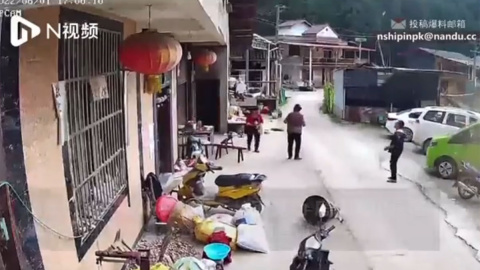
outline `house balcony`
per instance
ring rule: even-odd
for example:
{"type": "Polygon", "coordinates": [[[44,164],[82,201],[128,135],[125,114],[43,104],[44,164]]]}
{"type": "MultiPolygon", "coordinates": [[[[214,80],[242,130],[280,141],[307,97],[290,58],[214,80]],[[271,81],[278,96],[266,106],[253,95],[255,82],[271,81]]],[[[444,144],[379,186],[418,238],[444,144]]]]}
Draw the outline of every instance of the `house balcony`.
{"type": "Polygon", "coordinates": [[[185,0],[181,1],[169,0],[153,0],[149,1],[143,0],[136,1],[126,0],[110,0],[101,5],[96,5],[93,7],[131,20],[136,22],[138,28],[147,28],[149,24],[149,16],[148,5],[151,5],[151,12],[150,27],[158,30],[159,32],[172,34],[174,38],[181,42],[204,43],[216,43],[220,45],[227,45],[229,39],[228,32],[228,15],[226,7],[227,5],[227,0],[185,0]]]}
{"type": "MultiPolygon", "coordinates": [[[[339,59],[331,58],[312,58],[312,66],[315,67],[336,67],[348,66],[358,64],[364,64],[369,62],[369,60],[368,59],[348,58],[337,58],[339,59]]],[[[309,66],[310,62],[309,57],[304,57],[304,58],[303,62],[304,66],[309,66]]]]}

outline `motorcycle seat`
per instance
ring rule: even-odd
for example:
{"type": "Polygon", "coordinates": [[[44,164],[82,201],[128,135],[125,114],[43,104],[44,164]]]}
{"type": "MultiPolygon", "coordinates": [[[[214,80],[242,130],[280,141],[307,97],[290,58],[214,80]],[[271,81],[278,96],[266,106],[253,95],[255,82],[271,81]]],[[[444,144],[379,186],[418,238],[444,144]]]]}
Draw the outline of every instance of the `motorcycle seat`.
{"type": "Polygon", "coordinates": [[[216,178],[215,183],[217,186],[221,187],[236,186],[249,185],[251,184],[252,174],[237,174],[233,175],[221,175],[216,178]]]}

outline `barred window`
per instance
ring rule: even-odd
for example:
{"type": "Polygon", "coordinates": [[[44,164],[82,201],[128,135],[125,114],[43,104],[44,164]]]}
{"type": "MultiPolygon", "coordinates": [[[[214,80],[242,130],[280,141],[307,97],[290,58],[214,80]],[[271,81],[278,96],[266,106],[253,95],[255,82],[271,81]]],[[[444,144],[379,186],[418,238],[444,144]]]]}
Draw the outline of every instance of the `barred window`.
{"type": "Polygon", "coordinates": [[[63,147],[63,154],[68,197],[71,214],[71,218],[74,235],[80,235],[76,242],[78,256],[80,260],[128,193],[127,164],[126,153],[125,92],[123,78],[123,74],[118,61],[118,50],[123,34],[119,32],[98,28],[98,39],[64,39],[60,41],[59,59],[63,70],[59,70],[61,77],[65,83],[67,108],[63,122],[65,126],[65,141],[63,147]],[[105,79],[107,87],[105,91],[99,94],[92,89],[91,85],[93,77],[105,79]]]}

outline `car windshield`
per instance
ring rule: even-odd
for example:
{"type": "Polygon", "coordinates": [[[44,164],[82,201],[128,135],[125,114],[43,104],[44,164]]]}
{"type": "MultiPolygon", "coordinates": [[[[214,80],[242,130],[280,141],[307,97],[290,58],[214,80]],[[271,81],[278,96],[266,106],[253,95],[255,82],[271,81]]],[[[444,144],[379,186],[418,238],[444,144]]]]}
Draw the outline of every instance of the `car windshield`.
{"type": "Polygon", "coordinates": [[[411,109],[406,109],[408,110],[404,110],[397,112],[397,115],[399,115],[407,113],[413,110],[411,109]]]}

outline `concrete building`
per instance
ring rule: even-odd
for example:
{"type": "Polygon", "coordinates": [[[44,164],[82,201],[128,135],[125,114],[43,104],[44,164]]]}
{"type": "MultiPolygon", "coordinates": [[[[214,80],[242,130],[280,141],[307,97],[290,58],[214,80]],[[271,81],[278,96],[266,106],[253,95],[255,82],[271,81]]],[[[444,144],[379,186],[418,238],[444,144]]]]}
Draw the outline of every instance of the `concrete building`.
{"type": "Polygon", "coordinates": [[[430,70],[447,71],[441,74],[439,81],[440,97],[440,105],[445,106],[452,106],[461,107],[467,109],[477,109],[480,103],[480,93],[478,90],[478,78],[480,74],[478,70],[479,63],[472,58],[457,52],[446,51],[420,47],[406,51],[402,55],[404,58],[405,67],[409,68],[430,70]],[[476,71],[477,82],[476,86],[472,76],[476,71]],[[475,64],[478,69],[473,69],[475,64]],[[451,72],[460,74],[452,75],[451,72]]]}
{"type": "MultiPolygon", "coordinates": [[[[303,82],[308,86],[322,87],[325,83],[333,81],[333,71],[337,68],[343,68],[357,64],[370,62],[370,52],[375,50],[358,46],[352,46],[346,41],[341,39],[332,27],[327,24],[321,24],[313,25],[304,20],[291,20],[280,23],[278,45],[279,43],[282,53],[282,68],[283,76],[293,83],[303,82]]],[[[275,38],[269,37],[273,40],[275,38]]]]}
{"type": "MultiPolygon", "coordinates": [[[[3,218],[2,229],[9,237],[1,251],[1,269],[88,270],[97,269],[94,251],[108,248],[119,230],[127,244],[133,245],[143,225],[141,178],[149,172],[171,172],[173,162],[177,157],[176,142],[178,125],[196,117],[205,85],[216,85],[215,89],[208,89],[216,98],[214,103],[220,116],[212,123],[221,131],[226,129],[228,63],[229,41],[228,9],[232,8],[226,0],[150,0],[151,13],[145,1],[110,0],[93,6],[23,6],[22,17],[41,27],[42,33],[17,48],[10,43],[11,17],[1,17],[0,83],[1,109],[1,132],[0,171],[2,183],[0,190],[0,214],[3,218]],[[183,46],[183,57],[179,66],[166,74],[163,89],[171,93],[167,100],[143,92],[143,75],[121,69],[118,52],[123,39],[149,26],[172,36],[183,46]],[[98,39],[67,39],[47,38],[45,32],[47,24],[56,25],[63,22],[98,23],[98,39]],[[206,72],[196,67],[190,56],[199,47],[207,47],[217,53],[217,62],[206,72]],[[99,98],[94,96],[89,86],[90,79],[95,76],[105,76],[108,90],[99,98]],[[64,94],[53,97],[52,87],[65,90],[64,94]]],[[[103,270],[120,269],[122,264],[103,264],[103,270]]]]}

